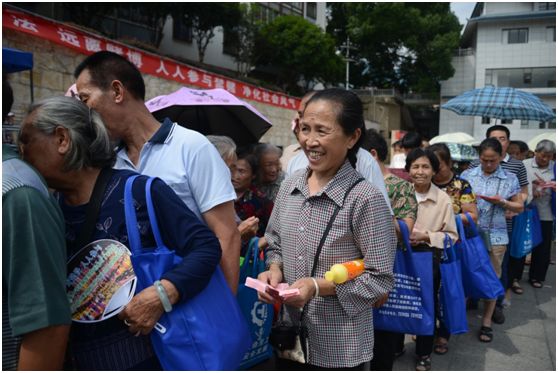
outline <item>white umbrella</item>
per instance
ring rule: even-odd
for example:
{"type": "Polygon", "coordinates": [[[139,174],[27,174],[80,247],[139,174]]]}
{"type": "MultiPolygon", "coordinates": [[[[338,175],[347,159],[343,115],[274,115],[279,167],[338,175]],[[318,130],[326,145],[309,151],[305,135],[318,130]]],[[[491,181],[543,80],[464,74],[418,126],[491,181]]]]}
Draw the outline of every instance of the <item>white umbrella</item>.
{"type": "Polygon", "coordinates": [[[552,141],[556,144],[556,132],[545,132],[534,137],[528,142],[528,146],[530,150],[535,151],[535,149],[538,143],[543,140],[548,140],[552,141]]]}
{"type": "Polygon", "coordinates": [[[474,137],[466,133],[460,132],[455,132],[453,133],[449,133],[437,136],[429,140],[429,144],[444,143],[455,143],[467,145],[472,145],[477,143],[474,137]]]}

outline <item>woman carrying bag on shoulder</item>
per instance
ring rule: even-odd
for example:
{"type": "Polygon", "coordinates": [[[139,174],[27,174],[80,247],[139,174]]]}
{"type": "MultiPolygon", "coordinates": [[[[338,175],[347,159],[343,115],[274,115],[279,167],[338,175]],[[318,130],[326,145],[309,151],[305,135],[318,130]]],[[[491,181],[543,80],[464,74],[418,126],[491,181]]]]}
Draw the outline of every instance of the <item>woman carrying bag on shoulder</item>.
{"type": "MultiPolygon", "coordinates": [[[[307,104],[300,122],[299,142],[309,161],[309,166],[284,181],[278,194],[265,236],[269,245],[267,252],[267,271],[258,275],[260,280],[274,287],[283,282],[289,283],[291,289],[298,289],[300,294],[283,300],[283,316],[289,324],[302,327],[301,347],[304,353],[303,364],[283,359],[277,359],[277,370],[329,370],[333,369],[362,370],[365,362],[371,361],[373,350],[373,331],[372,306],[392,289],[394,279],[392,271],[396,245],[396,235],[389,208],[379,191],[361,177],[354,168],[360,137],[364,128],[362,103],[355,94],[341,89],[326,89],[315,94],[307,104]],[[325,280],[324,275],[332,265],[356,259],[364,259],[365,272],[352,280],[338,284],[325,280]]],[[[276,299],[266,292],[258,292],[260,299],[268,303],[274,303],[276,299]]]]}

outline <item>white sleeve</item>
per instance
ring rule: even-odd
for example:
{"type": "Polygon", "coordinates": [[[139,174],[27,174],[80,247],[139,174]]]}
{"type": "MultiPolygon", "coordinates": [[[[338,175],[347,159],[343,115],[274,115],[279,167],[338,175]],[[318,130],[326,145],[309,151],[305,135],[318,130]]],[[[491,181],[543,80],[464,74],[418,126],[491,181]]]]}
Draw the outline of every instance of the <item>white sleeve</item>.
{"type": "Polygon", "coordinates": [[[202,214],[216,206],[229,201],[234,201],[236,198],[236,194],[232,185],[230,171],[222,159],[214,146],[206,139],[205,143],[197,147],[191,157],[187,166],[188,178],[192,195],[199,209],[202,214]]]}
{"type": "Polygon", "coordinates": [[[303,169],[307,167],[309,163],[307,158],[303,150],[300,150],[289,162],[287,168],[286,174],[285,177],[287,177],[291,175],[295,172],[301,169],[303,169]]]}

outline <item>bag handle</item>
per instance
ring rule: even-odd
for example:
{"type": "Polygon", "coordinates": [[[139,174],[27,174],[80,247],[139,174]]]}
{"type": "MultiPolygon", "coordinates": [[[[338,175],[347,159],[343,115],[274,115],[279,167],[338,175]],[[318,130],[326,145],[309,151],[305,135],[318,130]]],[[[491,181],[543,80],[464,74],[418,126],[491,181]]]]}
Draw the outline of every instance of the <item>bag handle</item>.
{"type": "Polygon", "coordinates": [[[403,243],[408,251],[412,253],[412,250],[410,242],[410,236],[408,228],[404,221],[400,219],[396,219],[399,226],[402,238],[403,243]]]}
{"type": "Polygon", "coordinates": [[[444,233],[444,248],[442,252],[442,261],[447,262],[453,262],[455,259],[455,246],[453,245],[453,241],[450,236],[446,233],[444,233]]]}
{"type": "MultiPolygon", "coordinates": [[[[467,219],[469,226],[469,227],[473,233],[474,236],[479,236],[477,224],[474,221],[471,216],[468,212],[465,212],[465,215],[467,219]]],[[[463,224],[461,224],[462,226],[463,228],[463,224]]],[[[462,223],[461,220],[460,222],[462,223]]]]}
{"type": "Polygon", "coordinates": [[[139,255],[141,252],[141,243],[137,220],[132,191],[132,187],[134,182],[140,175],[135,175],[128,178],[125,185],[124,198],[125,219],[126,223],[126,227],[128,236],[129,248],[133,255],[139,255]]]}
{"type": "Polygon", "coordinates": [[[240,270],[242,272],[247,270],[249,263],[251,256],[253,260],[252,271],[252,275],[257,272],[257,267],[259,260],[258,253],[259,255],[258,241],[259,243],[259,237],[253,237],[249,242],[247,251],[245,255],[245,259],[242,266],[240,270]]]}
{"type": "Polygon", "coordinates": [[[157,244],[157,247],[163,247],[164,245],[160,232],[152,200],[151,189],[152,182],[157,178],[151,177],[147,180],[145,188],[146,202],[148,213],[153,235],[157,244]]]}

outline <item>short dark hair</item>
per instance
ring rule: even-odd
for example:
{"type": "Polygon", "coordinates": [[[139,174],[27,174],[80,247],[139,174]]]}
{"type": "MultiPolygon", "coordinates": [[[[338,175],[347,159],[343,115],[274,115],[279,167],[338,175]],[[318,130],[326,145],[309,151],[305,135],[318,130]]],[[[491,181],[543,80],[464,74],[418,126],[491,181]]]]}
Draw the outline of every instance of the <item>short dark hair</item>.
{"type": "Polygon", "coordinates": [[[246,151],[242,151],[237,153],[237,160],[244,160],[250,165],[254,178],[258,173],[259,167],[258,160],[255,155],[251,152],[246,151]]]}
{"type": "Polygon", "coordinates": [[[374,129],[367,129],[364,134],[362,143],[361,147],[368,151],[375,150],[378,156],[379,160],[383,162],[386,160],[388,152],[387,143],[383,136],[374,129]]]}
{"type": "Polygon", "coordinates": [[[119,80],[127,90],[131,93],[133,97],[139,100],[145,101],[145,84],[142,76],[137,67],[125,58],[115,53],[106,51],[100,51],[89,56],[77,66],[74,72],[74,77],[77,79],[84,70],[88,70],[91,76],[91,82],[103,90],[109,90],[112,80],[119,80]]]}
{"type": "Polygon", "coordinates": [[[505,132],[508,139],[510,139],[510,133],[509,129],[505,126],[503,125],[494,125],[490,127],[489,127],[486,132],[486,138],[490,138],[491,136],[490,137],[491,132],[496,131],[501,131],[505,132]]]}
{"type": "Polygon", "coordinates": [[[529,151],[529,149],[528,144],[523,141],[519,140],[512,140],[511,142],[510,140],[510,145],[516,145],[518,146],[521,153],[524,153],[529,151]]]}
{"type": "Polygon", "coordinates": [[[419,133],[415,132],[407,132],[401,140],[402,147],[405,149],[412,149],[421,147],[422,143],[422,137],[419,133]]]}
{"type": "Polygon", "coordinates": [[[437,143],[432,145],[431,145],[426,149],[430,150],[436,154],[445,164],[450,165],[452,164],[451,155],[451,153],[449,149],[446,144],[442,143],[437,143]]]}
{"type": "Polygon", "coordinates": [[[422,157],[427,157],[435,173],[439,172],[439,161],[436,155],[432,151],[428,149],[416,148],[411,151],[407,156],[406,161],[405,169],[408,173],[412,164],[418,159],[422,157]]]}
{"type": "Polygon", "coordinates": [[[401,140],[398,140],[394,142],[391,146],[391,147],[395,148],[397,146],[402,147],[401,140]]]}
{"type": "Polygon", "coordinates": [[[350,137],[357,129],[361,129],[361,135],[355,144],[347,153],[347,157],[353,167],[356,167],[357,153],[363,140],[363,135],[365,130],[365,126],[363,112],[363,105],[361,100],[355,93],[339,88],[330,88],[318,92],[312,96],[306,105],[305,110],[310,103],[321,100],[328,101],[333,104],[337,123],[343,128],[343,132],[350,137]]]}
{"type": "Polygon", "coordinates": [[[502,155],[503,149],[501,144],[497,139],[493,138],[488,138],[484,140],[480,143],[479,150],[479,155],[483,153],[486,150],[491,149],[498,153],[498,154],[502,155]]]}

